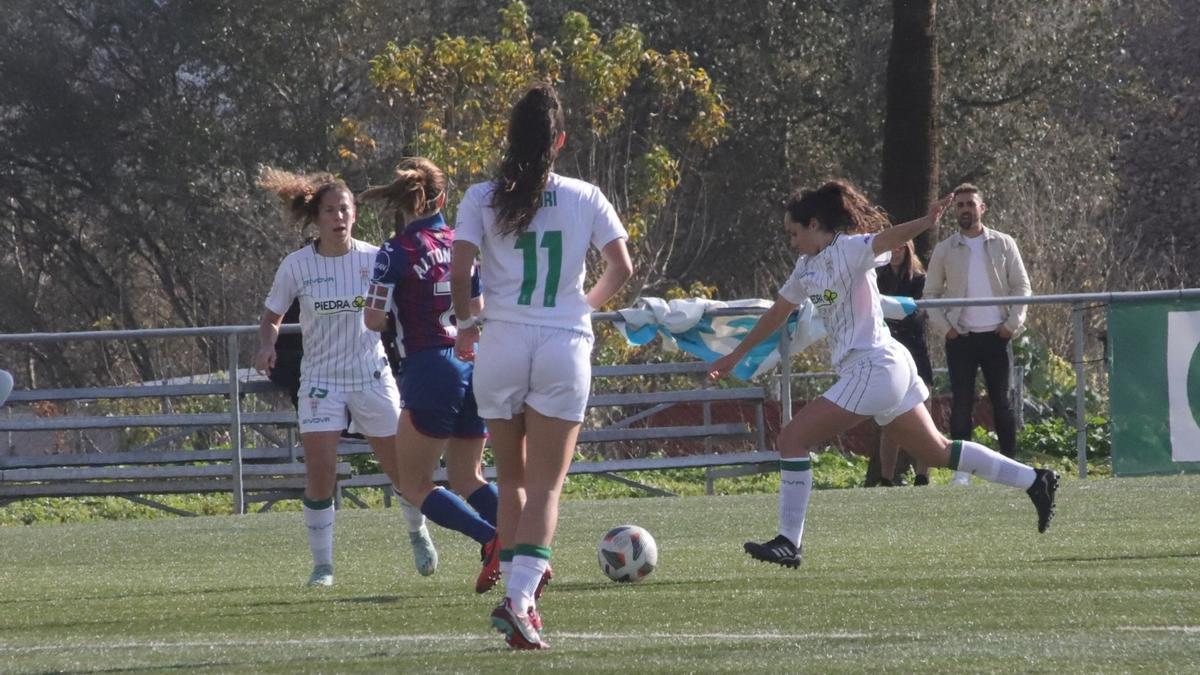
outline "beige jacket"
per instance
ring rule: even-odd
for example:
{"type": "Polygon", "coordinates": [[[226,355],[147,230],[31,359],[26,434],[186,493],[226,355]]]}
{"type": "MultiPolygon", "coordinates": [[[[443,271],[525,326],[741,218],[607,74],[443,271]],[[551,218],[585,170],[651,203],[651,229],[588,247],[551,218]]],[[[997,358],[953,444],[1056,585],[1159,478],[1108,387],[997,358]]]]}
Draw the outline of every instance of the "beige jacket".
{"type": "MultiPolygon", "coordinates": [[[[967,269],[970,253],[962,234],[958,232],[937,244],[932,254],[928,268],[924,295],[925,299],[966,297],[967,269]]],[[[990,262],[988,273],[993,297],[1018,296],[1031,296],[1031,286],[1016,243],[1011,236],[985,227],[983,234],[985,251],[990,262]]],[[[935,335],[945,336],[952,327],[959,333],[967,332],[959,323],[962,307],[942,308],[927,308],[928,318],[935,335]]],[[[1005,318],[1004,324],[1015,336],[1023,330],[1026,311],[1026,305],[1000,306],[1005,318]]]]}

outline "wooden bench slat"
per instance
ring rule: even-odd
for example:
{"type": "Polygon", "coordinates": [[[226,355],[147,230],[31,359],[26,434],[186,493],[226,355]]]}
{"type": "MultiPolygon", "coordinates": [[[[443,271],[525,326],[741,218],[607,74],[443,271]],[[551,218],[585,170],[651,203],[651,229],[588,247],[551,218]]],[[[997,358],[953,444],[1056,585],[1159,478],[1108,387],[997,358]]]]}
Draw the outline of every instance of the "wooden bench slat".
{"type": "MultiPolygon", "coordinates": [[[[135,466],[69,467],[38,469],[11,469],[0,471],[0,482],[14,482],[90,480],[132,480],[166,478],[230,477],[232,470],[232,464],[200,466],[135,466]]],[[[305,465],[297,463],[282,463],[278,464],[243,464],[242,469],[243,476],[293,476],[305,474],[305,465]]],[[[350,464],[342,462],[348,473],[350,464]]]]}
{"type": "MultiPolygon", "coordinates": [[[[154,384],[127,386],[36,389],[17,389],[11,392],[8,402],[17,402],[116,399],[155,398],[183,396],[201,396],[210,395],[229,396],[229,383],[196,384],[158,385],[154,384]]],[[[284,391],[281,387],[269,381],[242,382],[238,387],[242,394],[284,391]]]]}
{"type": "Polygon", "coordinates": [[[650,376],[680,374],[707,374],[712,364],[696,361],[694,362],[675,362],[644,364],[627,364],[596,366],[592,368],[592,377],[615,377],[650,376]]]}
{"type": "MultiPolygon", "coordinates": [[[[166,494],[189,494],[233,491],[233,482],[231,478],[214,478],[204,479],[190,479],[137,481],[83,482],[60,481],[51,483],[18,484],[0,483],[0,498],[59,497],[166,494]]],[[[294,491],[298,497],[306,487],[306,478],[302,476],[285,476],[276,478],[248,477],[243,480],[244,491],[294,491]]],[[[339,477],[348,476],[348,467],[344,475],[339,469],[339,477]]]]}
{"type": "Polygon", "coordinates": [[[732,401],[765,401],[766,395],[763,389],[759,387],[692,390],[593,394],[588,401],[588,407],[600,407],[630,405],[645,405],[665,403],[682,403],[732,401]]]}
{"type": "Polygon", "coordinates": [[[624,441],[699,438],[714,436],[725,436],[751,433],[748,426],[742,423],[724,423],[713,425],[604,429],[591,429],[581,431],[579,437],[580,443],[624,441]]]}
{"type": "MultiPolygon", "coordinates": [[[[212,449],[208,450],[159,451],[153,450],[115,452],[111,453],[58,454],[30,456],[16,456],[0,457],[0,470],[24,468],[41,468],[61,466],[92,466],[146,464],[174,464],[204,462],[230,462],[233,458],[231,449],[212,449]]],[[[287,448],[244,448],[242,454],[244,461],[283,461],[291,459],[287,448]]],[[[302,452],[298,448],[296,456],[302,458],[302,452]]]]}
{"type": "MultiPolygon", "coordinates": [[[[97,416],[74,416],[27,418],[0,418],[0,431],[40,431],[150,427],[204,427],[227,426],[232,423],[232,412],[221,413],[97,416]]],[[[291,411],[274,411],[270,412],[242,412],[241,419],[242,425],[261,424],[296,424],[296,413],[291,411]]]]}

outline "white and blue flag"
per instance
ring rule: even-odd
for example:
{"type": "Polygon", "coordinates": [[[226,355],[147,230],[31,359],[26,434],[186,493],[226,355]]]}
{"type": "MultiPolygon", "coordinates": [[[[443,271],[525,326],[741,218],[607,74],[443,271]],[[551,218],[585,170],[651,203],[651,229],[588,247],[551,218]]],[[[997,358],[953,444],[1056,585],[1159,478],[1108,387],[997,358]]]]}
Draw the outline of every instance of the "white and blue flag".
{"type": "MultiPolygon", "coordinates": [[[[761,299],[742,300],[726,302],[696,298],[671,300],[649,297],[639,299],[634,306],[617,312],[625,319],[614,323],[631,344],[643,345],[661,335],[668,351],[679,350],[709,362],[732,352],[757,322],[759,315],[723,316],[708,316],[707,311],[720,308],[768,309],[772,301],[761,299]]],[[[825,336],[825,329],[810,300],[805,300],[789,318],[786,327],[789,338],[789,352],[794,354],[808,347],[825,336]]],[[[783,330],[774,333],[753,348],[735,367],[732,374],[742,380],[749,380],[774,368],[779,362],[779,347],[783,330]]],[[[906,297],[880,296],[885,319],[900,319],[916,311],[915,301],[906,297]]]]}

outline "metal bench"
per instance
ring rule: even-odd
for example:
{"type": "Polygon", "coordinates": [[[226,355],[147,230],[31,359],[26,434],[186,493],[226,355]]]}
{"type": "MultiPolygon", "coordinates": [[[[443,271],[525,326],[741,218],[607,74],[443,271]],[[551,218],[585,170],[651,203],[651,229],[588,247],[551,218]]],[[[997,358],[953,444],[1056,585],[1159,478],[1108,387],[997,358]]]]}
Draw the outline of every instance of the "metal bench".
{"type": "MultiPolygon", "coordinates": [[[[0,506],[25,497],[117,496],[175,513],[191,515],[184,511],[142,496],[153,494],[231,492],[246,502],[265,501],[269,504],[282,497],[300,496],[306,486],[304,466],[295,462],[295,452],[289,447],[265,448],[188,450],[158,450],[149,448],[123,452],[0,456],[0,506]]],[[[144,428],[179,428],[226,427],[239,429],[243,425],[287,426],[296,424],[294,411],[245,412],[231,406],[228,412],[210,413],[141,415],[79,415],[26,418],[0,417],[0,432],[144,428]]],[[[41,401],[78,401],[112,399],[167,398],[186,396],[230,396],[231,390],[241,394],[273,392],[278,389],[269,382],[243,382],[234,389],[227,383],[23,390],[14,391],[9,401],[13,403],[41,401]]],[[[339,480],[351,476],[351,464],[339,461],[336,468],[339,480]]]]}
{"type": "MultiPolygon", "coordinates": [[[[141,493],[231,490],[236,512],[244,512],[246,501],[258,500],[255,490],[282,496],[303,486],[303,469],[294,438],[295,414],[291,409],[249,413],[241,409],[242,396],[276,390],[266,381],[245,382],[234,376],[229,382],[14,391],[9,403],[134,399],[218,396],[226,399],[225,411],[172,415],[168,406],[163,414],[73,415],[30,418],[0,416],[0,432],[152,428],[175,430],[133,451],[0,457],[0,504],[29,496],[115,494],[146,503],[141,493]],[[204,427],[228,429],[230,449],[171,450],[164,447],[204,427]],[[252,428],[273,447],[244,447],[243,427],[252,428]]],[[[699,386],[676,390],[596,392],[588,407],[619,409],[603,426],[583,430],[579,443],[604,448],[604,444],[622,444],[621,452],[641,442],[702,441],[706,454],[692,457],[606,459],[576,463],[573,472],[610,476],[617,471],[711,464],[718,467],[732,462],[737,453],[707,454],[716,440],[751,439],[756,452],[765,450],[763,411],[764,391],[756,387],[725,389],[699,386]],[[713,405],[754,405],[754,421],[712,423],[713,405]],[[677,406],[699,407],[700,419],[684,424],[657,424],[656,415],[677,406]],[[608,469],[591,471],[593,463],[608,469]]],[[[224,338],[231,372],[238,373],[239,337],[255,334],[255,326],[206,327],[42,334],[0,335],[0,343],[23,343],[197,337],[224,338]]],[[[707,366],[701,362],[638,365],[598,366],[592,370],[596,379],[703,374],[707,366]]],[[[379,476],[351,476],[347,461],[339,464],[339,476],[347,487],[387,480],[379,476]]],[[[342,443],[339,454],[347,458],[370,451],[363,443],[342,443]]]]}
{"type": "MultiPolygon", "coordinates": [[[[585,428],[580,433],[578,441],[581,445],[633,442],[703,440],[705,453],[666,457],[642,457],[577,461],[572,463],[568,474],[590,474],[632,486],[654,495],[670,495],[667,491],[620,476],[620,472],[706,467],[706,490],[712,494],[714,478],[741,473],[722,473],[716,468],[738,465],[757,465],[777,462],[778,454],[766,451],[763,405],[767,397],[762,387],[665,390],[646,392],[592,393],[587,408],[620,408],[626,415],[600,428],[585,428]],[[703,423],[698,425],[633,426],[651,422],[654,416],[676,405],[701,405],[703,423]],[[745,422],[713,423],[711,405],[722,402],[753,405],[755,422],[752,430],[745,422]],[[753,452],[713,453],[708,451],[713,440],[718,438],[739,439],[753,438],[753,452]]],[[[634,377],[705,375],[709,366],[701,362],[597,366],[593,368],[593,377],[614,379],[634,377]]],[[[358,488],[383,488],[387,505],[394,492],[389,480],[383,474],[364,474],[339,482],[339,491],[351,502],[362,505],[362,501],[346,490],[358,488]]],[[[342,441],[338,454],[345,456],[370,452],[364,442],[342,441]]],[[[435,482],[446,482],[445,471],[439,469],[434,478],[435,482]]],[[[485,477],[494,478],[494,468],[485,466],[485,477]]]]}

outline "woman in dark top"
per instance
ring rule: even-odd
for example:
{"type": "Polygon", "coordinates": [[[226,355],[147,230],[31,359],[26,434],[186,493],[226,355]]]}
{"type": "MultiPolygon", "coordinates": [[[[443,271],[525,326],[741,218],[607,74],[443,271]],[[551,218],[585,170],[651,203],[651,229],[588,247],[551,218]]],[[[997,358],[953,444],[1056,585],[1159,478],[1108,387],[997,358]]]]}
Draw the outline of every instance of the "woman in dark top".
{"type": "MultiPolygon", "coordinates": [[[[917,300],[923,296],[926,277],[923,265],[915,254],[913,243],[911,240],[891,251],[891,262],[876,269],[877,283],[881,295],[906,296],[917,300]]],[[[919,376],[932,392],[932,368],[927,345],[925,332],[926,314],[922,311],[918,311],[902,319],[886,321],[892,336],[909,350],[913,357],[919,376]]],[[[879,453],[880,483],[886,486],[892,484],[899,447],[885,433],[881,437],[879,453]]],[[[914,462],[914,469],[916,473],[915,485],[928,485],[928,467],[919,462],[914,462]]]]}

